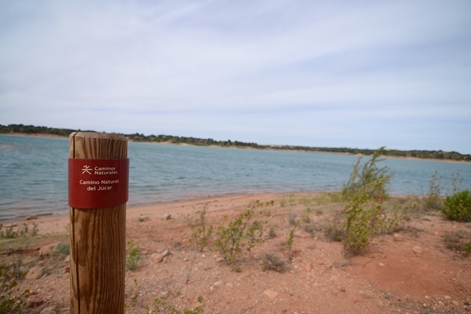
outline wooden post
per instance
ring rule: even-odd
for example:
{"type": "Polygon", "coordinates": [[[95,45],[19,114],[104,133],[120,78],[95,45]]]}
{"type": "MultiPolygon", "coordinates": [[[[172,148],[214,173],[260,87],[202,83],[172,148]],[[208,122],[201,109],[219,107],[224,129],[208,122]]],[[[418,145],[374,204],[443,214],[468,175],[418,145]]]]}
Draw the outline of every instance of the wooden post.
{"type": "MultiPolygon", "coordinates": [[[[75,179],[71,179],[71,161],[76,163],[78,159],[95,159],[104,162],[127,160],[127,140],[123,135],[112,134],[79,132],[70,134],[69,183],[69,189],[71,257],[70,263],[71,285],[70,295],[71,301],[70,314],[77,314],[124,314],[126,239],[125,227],[127,192],[127,177],[120,182],[115,180],[97,180],[96,175],[113,174],[113,171],[101,171],[102,169],[109,170],[115,167],[100,168],[89,162],[80,169],[75,179]],[[80,195],[77,200],[82,201],[89,196],[93,198],[107,192],[97,192],[106,189],[111,189],[114,194],[119,184],[125,183],[126,198],[122,204],[115,204],[98,208],[90,206],[78,208],[71,203],[71,194],[75,194],[79,188],[71,188],[71,180],[75,180],[79,186],[87,191],[86,196],[80,195]],[[78,175],[83,176],[90,175],[91,180],[79,178],[78,175]]],[[[108,204],[110,200],[105,200],[104,205],[108,204]]],[[[105,175],[99,178],[109,179],[105,175]]],[[[124,167],[119,171],[124,172],[124,167]]]]}

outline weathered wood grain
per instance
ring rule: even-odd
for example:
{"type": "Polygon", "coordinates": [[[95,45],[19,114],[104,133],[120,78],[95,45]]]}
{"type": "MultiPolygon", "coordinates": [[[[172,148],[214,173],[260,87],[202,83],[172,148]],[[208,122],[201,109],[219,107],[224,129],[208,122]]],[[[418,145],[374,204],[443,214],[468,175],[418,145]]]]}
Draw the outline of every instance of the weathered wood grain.
{"type": "MultiPolygon", "coordinates": [[[[71,262],[70,268],[71,280],[71,314],[96,314],[100,313],[119,314],[124,313],[126,235],[125,231],[126,209],[126,203],[118,206],[96,209],[81,209],[69,207],[70,216],[71,262]]],[[[120,159],[127,158],[127,139],[122,135],[98,133],[77,132],[70,135],[70,158],[81,159],[120,159]]]]}

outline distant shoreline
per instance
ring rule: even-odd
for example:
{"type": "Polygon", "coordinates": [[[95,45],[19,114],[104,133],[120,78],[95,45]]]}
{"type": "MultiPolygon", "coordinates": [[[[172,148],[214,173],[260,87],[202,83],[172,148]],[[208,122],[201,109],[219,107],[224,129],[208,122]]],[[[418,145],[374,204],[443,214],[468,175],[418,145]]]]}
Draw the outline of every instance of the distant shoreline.
{"type": "MultiPolygon", "coordinates": [[[[462,160],[461,161],[457,160],[444,159],[432,158],[423,158],[407,156],[408,157],[401,157],[393,156],[381,155],[381,158],[388,159],[417,160],[415,161],[429,161],[466,164],[470,162],[462,160]]],[[[354,154],[346,152],[338,152],[316,151],[303,150],[291,149],[278,149],[274,147],[270,147],[263,150],[286,151],[296,152],[315,153],[326,154],[347,155],[361,157],[368,157],[368,155],[360,154],[354,154]]],[[[68,136],[63,136],[54,134],[34,133],[35,134],[16,132],[11,133],[4,133],[2,134],[17,136],[37,137],[46,138],[68,138],[68,136]]],[[[172,143],[171,141],[161,142],[139,141],[133,141],[132,139],[128,139],[128,142],[139,143],[162,144],[172,145],[187,146],[199,146],[186,143],[172,143]]],[[[205,147],[222,148],[226,148],[254,150],[254,148],[250,147],[228,146],[213,145],[209,145],[205,147]]]]}
{"type": "Polygon", "coordinates": [[[33,137],[52,138],[67,138],[67,136],[63,136],[54,134],[48,134],[36,133],[32,134],[26,133],[15,132],[11,133],[3,133],[6,135],[22,136],[33,137]]]}

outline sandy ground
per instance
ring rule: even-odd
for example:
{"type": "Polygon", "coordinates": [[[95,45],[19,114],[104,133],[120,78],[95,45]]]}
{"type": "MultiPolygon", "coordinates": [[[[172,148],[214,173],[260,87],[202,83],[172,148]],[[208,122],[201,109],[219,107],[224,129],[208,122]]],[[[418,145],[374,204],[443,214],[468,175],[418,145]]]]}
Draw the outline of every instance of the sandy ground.
{"type": "MultiPolygon", "coordinates": [[[[132,208],[127,211],[127,239],[133,241],[140,250],[141,259],[136,269],[126,273],[126,313],[149,313],[156,308],[154,299],[165,297],[165,302],[180,310],[200,307],[208,313],[471,313],[471,259],[445,248],[442,237],[445,233],[460,230],[471,233],[471,224],[462,224],[446,221],[438,214],[414,216],[396,238],[391,234],[380,236],[357,256],[347,259],[342,255],[342,243],[328,241],[320,229],[334,212],[344,208],[340,203],[318,204],[315,195],[299,194],[265,194],[215,197],[132,208]],[[206,250],[200,253],[189,240],[192,233],[191,225],[196,222],[200,210],[206,209],[207,223],[216,227],[225,224],[252,206],[257,199],[262,205],[274,200],[274,205],[253,208],[258,213],[252,218],[265,223],[265,238],[232,266],[226,265],[217,251],[206,250]],[[285,271],[263,270],[261,265],[267,261],[267,253],[279,256],[280,265],[284,264],[285,271]],[[295,213],[300,225],[296,229],[292,250],[287,249],[286,242],[293,227],[289,222],[289,212],[295,213]],[[160,263],[158,256],[166,250],[170,253],[160,263]],[[313,209],[307,220],[306,207],[313,209]],[[271,226],[277,235],[268,236],[271,226]],[[168,213],[172,215],[170,220],[162,218],[168,213]],[[418,246],[422,253],[415,253],[418,246]]],[[[20,282],[19,289],[30,289],[34,298],[41,300],[40,305],[28,309],[28,313],[39,313],[46,308],[55,307],[56,313],[69,313],[70,274],[66,271],[65,255],[38,257],[39,248],[57,241],[67,243],[68,216],[54,216],[36,220],[40,234],[34,244],[25,245],[24,250],[16,251],[26,264],[44,267],[46,274],[38,279],[25,279],[20,282]]],[[[13,251],[4,250],[1,258],[13,258],[13,251]]]]}

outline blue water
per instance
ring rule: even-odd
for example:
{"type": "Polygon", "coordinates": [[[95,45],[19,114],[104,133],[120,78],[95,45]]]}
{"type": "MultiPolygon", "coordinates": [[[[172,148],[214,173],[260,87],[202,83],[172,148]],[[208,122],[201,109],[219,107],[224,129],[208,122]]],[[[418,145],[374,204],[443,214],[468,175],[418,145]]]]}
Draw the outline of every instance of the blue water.
{"type": "MultiPolygon", "coordinates": [[[[242,193],[281,192],[301,192],[332,191],[339,190],[347,180],[357,157],[348,155],[281,151],[252,150],[139,143],[129,143],[128,154],[131,161],[130,172],[130,189],[128,207],[144,204],[156,203],[203,196],[242,193]]],[[[29,215],[65,214],[68,210],[67,199],[67,165],[69,142],[68,138],[47,138],[5,135],[0,135],[0,221],[14,220],[29,215]]],[[[380,164],[389,167],[394,174],[389,193],[403,195],[425,195],[432,175],[436,171],[441,178],[442,193],[451,193],[451,174],[458,171],[463,179],[462,188],[471,188],[471,164],[417,160],[389,159],[380,164]]]]}

